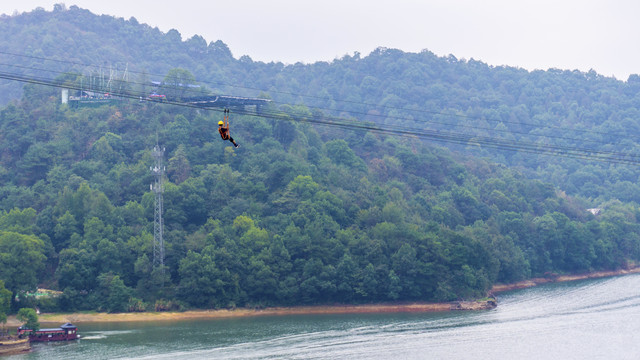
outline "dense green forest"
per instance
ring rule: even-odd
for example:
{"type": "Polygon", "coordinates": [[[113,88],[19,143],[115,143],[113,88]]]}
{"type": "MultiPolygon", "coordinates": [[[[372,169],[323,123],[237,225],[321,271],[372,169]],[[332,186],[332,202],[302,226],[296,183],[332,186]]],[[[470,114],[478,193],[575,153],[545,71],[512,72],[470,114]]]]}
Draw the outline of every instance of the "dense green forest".
{"type": "Polygon", "coordinates": [[[52,13],[41,10],[0,18],[4,64],[21,56],[20,67],[2,67],[5,72],[63,78],[62,72],[84,73],[83,65],[104,61],[136,64],[134,88],[179,70],[200,82],[202,91],[272,98],[268,111],[277,119],[231,113],[232,133],[241,146],[237,150],[219,138],[216,126],[222,112],[128,99],[109,106],[72,108],[61,103],[59,88],[3,81],[0,121],[0,278],[22,305],[36,301],[44,311],[97,309],[109,311],[399,301],[443,301],[483,297],[495,282],[511,282],[537,276],[629,267],[640,259],[636,167],[484,148],[474,144],[442,146],[413,137],[399,137],[373,131],[314,126],[310,120],[342,116],[377,124],[470,132],[476,135],[574,146],[586,142],[599,149],[632,152],[637,148],[637,76],[622,82],[590,73],[551,70],[535,72],[437,56],[427,51],[416,54],[381,48],[362,59],[358,53],[327,63],[289,65],[253,62],[247,55],[236,60],[222,41],[209,43],[197,36],[184,42],[175,29],[165,34],[135,21],[94,15],[83,9],[58,5],[52,13]],[[153,267],[154,196],[148,185],[153,182],[151,150],[157,143],[164,147],[167,176],[164,195],[166,268],[153,267]],[[27,295],[39,286],[64,292],[55,299],[35,300],[27,295]],[[604,209],[597,217],[585,210],[592,206],[604,209]],[[558,129],[583,131],[557,137],[558,129]]]}
{"type": "MultiPolygon", "coordinates": [[[[172,68],[185,68],[215,93],[254,97],[266,92],[278,104],[304,104],[332,115],[344,114],[376,122],[537,143],[588,148],[597,151],[616,151],[637,154],[640,126],[637,121],[640,107],[640,75],[631,75],[625,82],[590,72],[554,69],[533,72],[511,67],[494,67],[473,59],[458,59],[453,56],[440,57],[426,50],[416,54],[381,48],[364,57],[357,53],[345,56],[330,63],[292,64],[254,62],[247,54],[236,59],[222,40],[209,41],[197,35],[183,41],[177,29],[165,33],[135,20],[95,15],[87,10],[58,4],[51,13],[42,9],[16,15],[0,17],[2,71],[54,78],[56,72],[74,71],[84,74],[100,65],[106,73],[111,66],[121,71],[127,68],[140,79],[159,80],[172,68]]],[[[640,202],[639,173],[638,168],[547,156],[538,156],[503,150],[473,148],[473,154],[520,170],[528,177],[540,179],[553,184],[570,195],[576,195],[589,201],[592,207],[600,207],[611,199],[640,202]]],[[[0,85],[0,105],[20,96],[22,84],[1,80],[0,85]]],[[[466,151],[466,145],[456,145],[453,150],[466,151]]]]}

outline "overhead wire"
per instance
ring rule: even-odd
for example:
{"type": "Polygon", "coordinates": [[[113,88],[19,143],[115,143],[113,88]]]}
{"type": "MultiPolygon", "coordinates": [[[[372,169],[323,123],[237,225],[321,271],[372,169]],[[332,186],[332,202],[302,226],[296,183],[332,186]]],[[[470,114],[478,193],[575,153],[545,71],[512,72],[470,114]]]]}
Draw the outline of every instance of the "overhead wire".
{"type": "MultiPolygon", "coordinates": [[[[480,145],[490,148],[536,154],[559,156],[570,158],[591,160],[617,164],[640,165],[640,160],[635,160],[639,155],[620,152],[604,151],[574,147],[531,143],[520,141],[508,141],[496,138],[439,131],[397,127],[386,128],[381,125],[376,125],[346,120],[348,119],[327,117],[322,119],[305,119],[303,122],[352,130],[357,129],[392,135],[428,139],[441,142],[468,145],[480,145]]],[[[47,86],[68,88],[72,90],[83,90],[80,86],[44,77],[28,76],[12,73],[0,72],[0,79],[10,80],[47,86]]],[[[281,112],[270,111],[258,113],[244,110],[234,112],[245,115],[254,116],[279,120],[298,121],[281,112]]],[[[205,107],[184,102],[166,100],[164,104],[218,111],[222,111],[215,108],[205,107]]],[[[114,96],[132,99],[140,99],[141,93],[121,92],[111,94],[114,96]]]]}
{"type": "MultiPolygon", "coordinates": [[[[465,145],[482,145],[489,148],[522,152],[562,156],[583,159],[604,160],[617,163],[634,164],[638,165],[640,156],[638,155],[619,152],[601,151],[596,151],[589,149],[584,149],[573,147],[530,143],[519,141],[512,141],[488,137],[479,137],[475,135],[470,135],[432,130],[407,129],[399,127],[385,128],[364,123],[350,123],[338,122],[330,120],[323,120],[305,119],[304,122],[339,127],[347,129],[357,129],[402,136],[425,138],[441,142],[453,143],[465,145]]],[[[254,115],[264,117],[274,117],[263,114],[245,113],[247,115],[254,115]]]]}
{"type": "MultiPolygon", "coordinates": [[[[528,133],[498,129],[494,129],[467,125],[451,124],[435,121],[432,119],[427,122],[430,124],[438,124],[447,126],[460,127],[476,130],[483,130],[495,132],[501,132],[509,134],[518,134],[526,136],[532,136],[532,134],[528,133]]],[[[605,145],[609,145],[609,143],[595,140],[568,138],[569,137],[546,134],[544,135],[538,135],[551,139],[567,140],[577,142],[587,142],[605,145]]],[[[64,74],[72,74],[69,72],[65,72],[32,67],[12,64],[0,63],[0,65],[38,71],[47,71],[61,75],[64,74]]],[[[385,116],[381,115],[380,117],[393,120],[399,120],[412,121],[412,119],[394,116],[385,116]]],[[[368,114],[352,111],[347,113],[354,115],[371,116],[368,114]]],[[[398,125],[394,125],[394,128],[402,128],[408,130],[416,129],[414,128],[398,125]]],[[[308,108],[322,110],[332,111],[335,109],[330,109],[308,106],[308,108]]],[[[128,81],[129,84],[137,85],[141,86],[146,84],[139,83],[134,81],[128,81]]],[[[595,149],[582,149],[585,151],[601,152],[595,149]]],[[[273,101],[282,105],[291,105],[285,103],[273,101]]],[[[187,92],[194,92],[194,90],[186,89],[187,92]]],[[[138,96],[146,96],[146,94],[141,94],[138,96]]]]}
{"type": "MultiPolygon", "coordinates": [[[[300,94],[275,90],[268,90],[221,82],[199,81],[204,84],[216,84],[235,88],[251,90],[326,101],[332,101],[357,105],[366,106],[378,109],[397,110],[409,112],[455,118],[478,120],[523,126],[531,128],[535,128],[574,132],[586,134],[594,134],[606,136],[623,135],[627,136],[628,134],[601,132],[593,130],[569,128],[552,125],[544,125],[510,121],[502,119],[493,119],[489,117],[483,117],[447,112],[442,112],[391,106],[341,99],[328,98],[314,95],[300,94]]],[[[102,68],[102,65],[89,64],[67,60],[55,59],[31,55],[19,54],[0,50],[0,54],[22,57],[38,60],[48,61],[94,68],[102,68]]],[[[427,121],[431,124],[437,124],[459,128],[466,128],[525,135],[526,136],[539,136],[528,132],[523,132],[490,128],[484,128],[463,124],[440,122],[431,119],[427,121]]],[[[330,109],[321,107],[306,105],[307,107],[318,110],[343,112],[356,115],[371,116],[377,116],[393,120],[400,120],[420,122],[420,120],[412,119],[390,115],[375,115],[358,112],[351,109],[330,109]]],[[[584,142],[590,142],[602,144],[608,144],[597,140],[589,139],[577,139],[551,134],[546,134],[545,137],[584,142]]],[[[150,76],[163,77],[163,75],[153,74],[132,70],[128,70],[130,73],[150,76]]],[[[287,103],[273,101],[276,103],[290,105],[287,103]]],[[[39,69],[41,71],[47,70],[39,69]]]]}
{"type": "MultiPolygon", "coordinates": [[[[337,121],[335,119],[325,120],[306,119],[305,122],[321,125],[352,129],[358,129],[395,135],[425,138],[437,141],[461,144],[481,144],[490,148],[541,154],[554,155],[582,159],[586,159],[624,164],[640,164],[640,161],[633,160],[636,155],[626,153],[594,151],[590,149],[583,149],[572,147],[564,147],[544,145],[521,142],[509,142],[501,139],[480,137],[455,133],[450,133],[438,131],[419,131],[415,129],[387,128],[354,122],[337,121]]],[[[57,87],[63,87],[78,90],[82,87],[62,83],[50,79],[34,77],[27,77],[20,75],[0,72],[0,78],[42,85],[57,87]]],[[[289,116],[280,112],[262,113],[243,111],[235,111],[241,114],[281,120],[292,120],[289,116]]],[[[214,108],[205,107],[178,101],[164,101],[163,104],[183,106],[194,108],[221,111],[214,108]]],[[[140,94],[122,93],[111,93],[115,96],[133,99],[138,99],[140,94]]]]}

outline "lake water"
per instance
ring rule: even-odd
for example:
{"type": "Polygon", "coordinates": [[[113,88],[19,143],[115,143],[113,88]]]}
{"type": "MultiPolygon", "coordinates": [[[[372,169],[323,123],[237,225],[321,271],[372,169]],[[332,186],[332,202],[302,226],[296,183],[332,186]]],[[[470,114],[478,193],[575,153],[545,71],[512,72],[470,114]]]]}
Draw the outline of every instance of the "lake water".
{"type": "Polygon", "coordinates": [[[640,359],[640,274],[603,279],[546,285],[500,294],[498,308],[489,311],[410,314],[299,315],[133,324],[129,323],[80,324],[81,340],[64,343],[34,344],[32,353],[10,356],[10,360],[27,359],[286,359],[614,359],[640,359]]]}

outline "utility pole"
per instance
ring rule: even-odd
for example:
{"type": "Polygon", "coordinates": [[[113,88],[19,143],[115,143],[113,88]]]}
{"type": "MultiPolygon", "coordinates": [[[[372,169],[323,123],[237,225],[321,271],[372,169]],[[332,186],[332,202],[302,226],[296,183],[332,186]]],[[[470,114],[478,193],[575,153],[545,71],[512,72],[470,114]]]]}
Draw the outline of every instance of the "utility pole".
{"type": "Polygon", "coordinates": [[[159,266],[164,279],[164,258],[165,254],[164,250],[163,231],[163,197],[164,187],[163,183],[164,179],[165,168],[163,164],[163,159],[165,148],[160,148],[157,143],[152,152],[152,155],[155,161],[155,166],[150,168],[155,178],[154,184],[151,184],[151,189],[155,194],[154,227],[153,260],[153,267],[159,266]]]}

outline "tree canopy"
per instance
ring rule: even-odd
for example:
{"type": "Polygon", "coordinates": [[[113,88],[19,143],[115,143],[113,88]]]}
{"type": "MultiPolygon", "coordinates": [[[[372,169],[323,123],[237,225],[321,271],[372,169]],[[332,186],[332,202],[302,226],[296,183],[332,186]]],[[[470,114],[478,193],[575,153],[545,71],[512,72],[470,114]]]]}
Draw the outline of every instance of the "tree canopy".
{"type": "MultiPolygon", "coordinates": [[[[436,144],[411,136],[397,136],[376,131],[375,125],[389,124],[399,129],[422,127],[435,132],[464,131],[472,135],[573,146],[591,143],[595,151],[632,152],[636,148],[637,78],[622,82],[590,73],[554,70],[529,72],[507,67],[491,67],[477,61],[379,48],[366,57],[346,56],[329,63],[286,65],[234,59],[226,45],[196,37],[183,42],[176,30],[165,34],[132,20],[96,16],[74,6],[49,12],[38,10],[0,20],[7,50],[31,42],[34,61],[56,53],[90,59],[94,54],[79,54],[76,49],[93,49],[115,63],[121,55],[144,69],[126,86],[146,88],[151,76],[173,86],[177,100],[187,95],[185,85],[202,85],[196,91],[270,97],[269,117],[245,115],[244,109],[232,109],[232,134],[244,145],[237,150],[220,140],[216,127],[221,112],[131,99],[100,106],[74,108],[60,102],[58,89],[29,84],[19,93],[15,83],[0,83],[5,105],[0,111],[0,276],[9,291],[20,297],[42,285],[64,292],[57,299],[39,305],[52,310],[100,310],[109,312],[223,307],[400,301],[446,301],[484,296],[493,284],[555,274],[626,268],[640,262],[640,233],[635,183],[640,175],[636,167],[496,149],[476,142],[436,144]],[[166,256],[163,269],[153,265],[154,202],[151,148],[158,144],[165,148],[166,179],[163,196],[166,256]],[[363,127],[356,129],[326,125],[336,118],[354,117],[363,127]],[[60,24],[79,30],[74,38],[58,29],[60,24]],[[629,136],[618,142],[612,140],[622,129],[629,136]],[[586,210],[590,208],[602,210],[597,216],[586,210]],[[558,131],[576,131],[559,138],[558,131]]],[[[80,81],[80,73],[64,81],[80,81]]]]}
{"type": "Polygon", "coordinates": [[[32,308],[21,308],[18,312],[17,319],[23,323],[23,327],[34,331],[38,331],[40,329],[40,325],[36,311],[32,308]]]}

